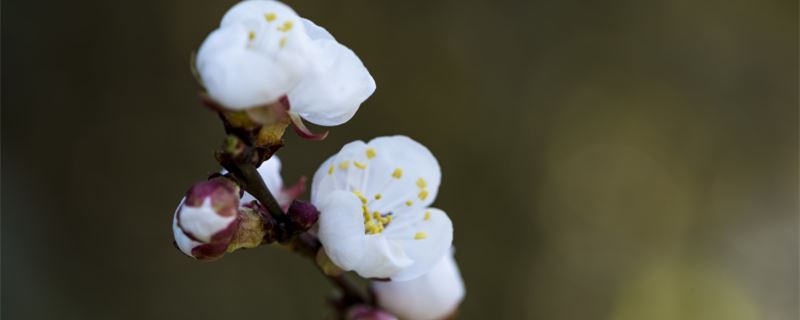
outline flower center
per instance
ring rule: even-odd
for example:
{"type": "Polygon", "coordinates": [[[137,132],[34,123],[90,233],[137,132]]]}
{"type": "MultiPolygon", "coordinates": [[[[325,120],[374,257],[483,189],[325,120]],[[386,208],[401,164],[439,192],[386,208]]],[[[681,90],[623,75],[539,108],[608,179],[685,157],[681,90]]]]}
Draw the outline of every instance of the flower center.
{"type": "MultiPolygon", "coordinates": [[[[378,211],[370,211],[367,205],[368,201],[366,197],[360,192],[354,191],[353,193],[358,196],[362,203],[362,210],[364,218],[364,225],[366,234],[377,234],[382,232],[385,228],[391,221],[392,217],[391,213],[382,214],[378,211]]],[[[380,199],[380,195],[376,195],[376,199],[380,199]]]]}

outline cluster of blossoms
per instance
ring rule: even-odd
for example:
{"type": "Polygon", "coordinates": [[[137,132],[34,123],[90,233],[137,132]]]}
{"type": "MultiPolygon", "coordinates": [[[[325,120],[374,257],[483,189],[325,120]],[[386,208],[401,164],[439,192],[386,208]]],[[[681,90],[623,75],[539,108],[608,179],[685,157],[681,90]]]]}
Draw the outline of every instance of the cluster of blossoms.
{"type": "Polygon", "coordinates": [[[282,145],[283,129],[291,122],[303,138],[321,139],[325,135],[313,135],[303,124],[301,118],[319,125],[330,126],[342,124],[352,118],[360,106],[375,90],[375,83],[364,65],[352,51],[339,43],[323,28],[297,15],[291,8],[277,1],[249,0],[238,3],[225,14],[219,28],[211,33],[201,46],[196,57],[196,72],[206,91],[206,100],[223,118],[228,138],[216,157],[224,169],[205,181],[195,184],[181,201],[173,217],[173,232],[176,246],[186,255],[201,260],[214,260],[238,249],[271,244],[281,245],[312,258],[335,283],[343,283],[349,271],[371,281],[368,296],[342,284],[342,298],[335,305],[342,319],[444,319],[454,315],[466,291],[453,255],[453,226],[445,211],[431,207],[441,183],[441,170],[435,157],[425,146],[405,136],[378,137],[368,142],[354,141],[323,162],[313,176],[309,202],[297,200],[305,191],[305,179],[285,188],[280,172],[282,164],[274,154],[282,145]]]}

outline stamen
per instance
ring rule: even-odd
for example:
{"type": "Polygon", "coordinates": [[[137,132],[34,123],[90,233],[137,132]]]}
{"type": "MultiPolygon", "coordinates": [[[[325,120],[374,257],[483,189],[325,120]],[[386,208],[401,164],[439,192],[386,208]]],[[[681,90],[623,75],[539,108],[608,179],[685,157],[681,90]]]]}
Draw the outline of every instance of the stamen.
{"type": "Polygon", "coordinates": [[[413,205],[413,201],[409,200],[404,203],[408,206],[412,206],[413,205]]]}
{"type": "Polygon", "coordinates": [[[400,168],[396,168],[392,174],[392,177],[396,179],[400,179],[401,178],[403,174],[403,170],[400,168]]]}
{"type": "Polygon", "coordinates": [[[371,148],[368,148],[366,151],[366,155],[368,159],[371,159],[375,157],[376,156],[376,152],[375,149],[371,148]]]}
{"type": "Polygon", "coordinates": [[[430,211],[426,211],[424,217],[424,221],[426,221],[430,220],[431,216],[430,211]]]}
{"type": "Polygon", "coordinates": [[[332,175],[334,171],[334,165],[331,165],[328,170],[328,175],[332,175]]]}
{"type": "Polygon", "coordinates": [[[349,163],[348,161],[344,161],[340,163],[339,166],[340,169],[345,170],[349,168],[349,163]]]}
{"type": "Polygon", "coordinates": [[[281,48],[285,47],[287,40],[287,38],[286,37],[282,37],[279,41],[279,47],[281,48]]]}
{"type": "Polygon", "coordinates": [[[274,13],[270,12],[270,13],[265,14],[265,19],[269,22],[270,22],[274,21],[277,17],[278,16],[274,13]]]}
{"type": "Polygon", "coordinates": [[[357,161],[354,161],[353,163],[357,168],[362,170],[366,169],[366,165],[357,161]]]}
{"type": "Polygon", "coordinates": [[[416,185],[421,189],[422,189],[426,188],[427,184],[425,180],[421,177],[417,180],[416,185]]]}
{"type": "Polygon", "coordinates": [[[380,200],[382,197],[383,196],[379,193],[374,196],[375,200],[380,200]]]}
{"type": "Polygon", "coordinates": [[[418,196],[420,200],[425,200],[427,198],[428,194],[429,193],[425,190],[424,190],[420,192],[419,192],[418,196]]]}
{"type": "Polygon", "coordinates": [[[283,25],[278,27],[277,30],[283,32],[287,32],[291,30],[293,26],[293,22],[291,21],[285,21],[283,25]]]}
{"type": "MultiPolygon", "coordinates": [[[[367,204],[368,200],[367,199],[361,192],[357,191],[353,191],[354,194],[361,200],[363,204],[367,204]]],[[[366,208],[365,209],[366,211],[366,208]]]]}
{"type": "Polygon", "coordinates": [[[423,232],[417,232],[414,237],[415,240],[419,240],[426,239],[428,237],[427,233],[423,232]]]}
{"type": "Polygon", "coordinates": [[[253,41],[256,36],[255,32],[251,31],[249,31],[248,34],[248,40],[253,41]]]}

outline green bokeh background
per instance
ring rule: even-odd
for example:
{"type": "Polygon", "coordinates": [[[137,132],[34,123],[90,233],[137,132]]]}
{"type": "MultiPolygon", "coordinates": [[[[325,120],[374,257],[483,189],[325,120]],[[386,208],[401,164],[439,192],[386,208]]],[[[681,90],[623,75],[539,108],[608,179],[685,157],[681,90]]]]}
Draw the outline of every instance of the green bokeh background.
{"type": "MultiPolygon", "coordinates": [[[[443,168],[443,182],[435,205],[447,211],[454,223],[458,259],[468,290],[459,318],[467,319],[749,320],[798,319],[798,9],[797,1],[575,1],[301,1],[289,2],[298,12],[324,26],[362,58],[379,87],[351,122],[332,129],[328,140],[312,143],[287,134],[287,145],[280,153],[287,182],[312,173],[322,161],[348,141],[403,133],[430,147],[443,168]]],[[[195,263],[172,248],[170,224],[173,210],[187,187],[218,169],[211,154],[224,137],[216,115],[200,107],[188,57],[235,1],[3,1],[2,15],[2,319],[319,319],[328,314],[321,299],[331,288],[306,261],[276,247],[238,252],[214,263],[195,263]]]]}

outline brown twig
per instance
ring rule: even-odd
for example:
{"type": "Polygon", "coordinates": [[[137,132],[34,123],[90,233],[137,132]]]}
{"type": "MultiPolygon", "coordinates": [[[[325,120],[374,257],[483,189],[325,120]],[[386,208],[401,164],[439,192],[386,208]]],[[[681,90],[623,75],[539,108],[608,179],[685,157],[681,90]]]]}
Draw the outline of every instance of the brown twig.
{"type": "MultiPolygon", "coordinates": [[[[322,246],[317,237],[307,232],[298,233],[291,229],[291,222],[287,213],[283,211],[280,205],[270,191],[257,169],[262,163],[270,158],[283,145],[282,141],[268,145],[256,145],[257,136],[253,133],[261,128],[250,129],[236,128],[230,124],[222,111],[214,110],[219,112],[220,118],[223,122],[228,139],[223,147],[216,155],[217,160],[243,189],[253,195],[269,213],[260,215],[265,224],[274,223],[278,228],[277,240],[282,243],[289,243],[295,251],[310,259],[330,282],[340,289],[342,296],[337,302],[337,306],[342,312],[351,306],[368,302],[358,287],[343,273],[336,275],[327,275],[316,262],[316,255],[322,246]]],[[[203,103],[212,108],[217,107],[212,100],[204,99],[203,103]]]]}

